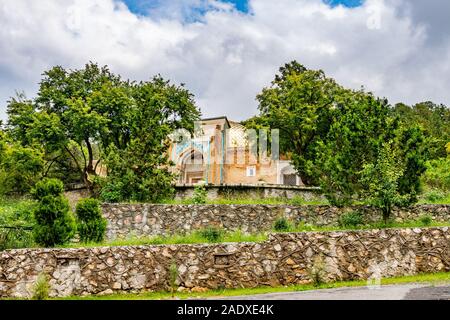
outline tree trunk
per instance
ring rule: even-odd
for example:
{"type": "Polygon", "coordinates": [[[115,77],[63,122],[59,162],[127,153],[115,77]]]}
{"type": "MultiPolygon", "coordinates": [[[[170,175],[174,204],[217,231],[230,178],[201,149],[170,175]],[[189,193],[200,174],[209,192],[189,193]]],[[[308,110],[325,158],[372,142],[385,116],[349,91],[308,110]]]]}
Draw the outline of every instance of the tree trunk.
{"type": "Polygon", "coordinates": [[[93,151],[92,146],[89,141],[89,139],[85,139],[85,141],[88,151],[88,160],[87,169],[86,167],[87,174],[91,174],[95,175],[95,172],[93,162],[94,161],[93,156],[93,151]]]}

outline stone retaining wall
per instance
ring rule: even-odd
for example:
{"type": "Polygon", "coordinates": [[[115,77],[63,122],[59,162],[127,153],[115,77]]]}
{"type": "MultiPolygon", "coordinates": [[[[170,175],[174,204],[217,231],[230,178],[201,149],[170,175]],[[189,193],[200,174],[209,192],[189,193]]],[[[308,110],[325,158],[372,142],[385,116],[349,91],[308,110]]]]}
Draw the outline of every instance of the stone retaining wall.
{"type": "MultiPolygon", "coordinates": [[[[104,204],[102,208],[104,216],[108,219],[107,239],[122,238],[132,236],[151,236],[189,233],[195,230],[213,226],[219,227],[232,231],[238,229],[248,233],[252,233],[270,230],[277,218],[283,216],[295,222],[301,221],[319,226],[333,226],[338,224],[339,218],[342,214],[355,210],[361,211],[368,222],[380,221],[381,217],[380,212],[368,206],[364,206],[345,208],[340,208],[329,206],[299,206],[277,205],[161,205],[139,204],[104,204]]],[[[445,222],[450,221],[450,205],[419,205],[405,209],[395,209],[393,213],[397,221],[414,220],[424,215],[431,215],[436,222],[445,222]]]]}
{"type": "Polygon", "coordinates": [[[40,273],[44,272],[49,276],[52,296],[103,294],[149,290],[166,290],[170,288],[169,271],[171,265],[176,265],[179,273],[177,284],[178,291],[200,292],[208,289],[288,285],[310,282],[310,270],[322,270],[325,280],[377,279],[383,277],[411,275],[424,272],[429,273],[450,270],[450,231],[448,227],[440,228],[371,230],[364,231],[311,233],[273,234],[267,242],[206,245],[183,245],[111,247],[80,249],[29,249],[0,252],[0,297],[29,297],[32,287],[40,273]]]}

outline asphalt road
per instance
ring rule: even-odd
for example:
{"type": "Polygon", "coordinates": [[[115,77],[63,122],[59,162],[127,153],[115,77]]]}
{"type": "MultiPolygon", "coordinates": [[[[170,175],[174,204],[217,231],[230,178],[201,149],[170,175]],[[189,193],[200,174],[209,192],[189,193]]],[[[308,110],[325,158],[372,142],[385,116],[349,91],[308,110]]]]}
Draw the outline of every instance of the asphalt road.
{"type": "Polygon", "coordinates": [[[236,299],[241,300],[450,300],[450,283],[433,286],[429,284],[416,284],[390,285],[375,287],[363,287],[349,288],[327,289],[299,292],[277,293],[248,296],[227,297],[223,299],[230,300],[236,299]]]}

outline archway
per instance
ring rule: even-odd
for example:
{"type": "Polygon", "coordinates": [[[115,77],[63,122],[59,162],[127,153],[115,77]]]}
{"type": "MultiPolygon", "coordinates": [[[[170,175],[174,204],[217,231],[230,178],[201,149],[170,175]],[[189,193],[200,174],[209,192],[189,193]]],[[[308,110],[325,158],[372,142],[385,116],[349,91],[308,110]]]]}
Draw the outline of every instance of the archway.
{"type": "Polygon", "coordinates": [[[192,149],[187,151],[182,157],[181,163],[180,182],[184,184],[196,184],[205,179],[205,165],[204,158],[202,153],[196,150],[192,149]]]}

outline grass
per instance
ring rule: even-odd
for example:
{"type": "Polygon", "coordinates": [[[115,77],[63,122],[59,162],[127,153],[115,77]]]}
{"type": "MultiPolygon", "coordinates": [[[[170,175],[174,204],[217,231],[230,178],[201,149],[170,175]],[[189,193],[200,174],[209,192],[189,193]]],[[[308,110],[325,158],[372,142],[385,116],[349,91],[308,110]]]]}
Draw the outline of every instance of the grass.
{"type": "Polygon", "coordinates": [[[127,239],[121,239],[100,243],[74,244],[63,245],[58,248],[75,248],[84,247],[88,248],[106,246],[128,246],[151,245],[183,244],[194,244],[217,243],[255,242],[262,242],[267,240],[267,233],[249,234],[245,234],[244,232],[237,230],[239,231],[225,233],[216,241],[209,241],[202,233],[202,231],[198,231],[187,235],[176,235],[164,237],[160,236],[156,237],[147,237],[141,238],[135,237],[131,237],[127,239]]]}
{"type": "MultiPolygon", "coordinates": [[[[297,292],[321,289],[326,289],[350,287],[362,287],[367,285],[367,281],[360,280],[354,281],[342,281],[322,284],[316,287],[311,284],[295,285],[290,286],[274,287],[243,288],[237,289],[231,289],[213,290],[201,293],[176,293],[175,296],[177,299],[208,298],[233,297],[239,296],[254,295],[273,293],[297,292]]],[[[161,300],[172,299],[172,292],[145,292],[138,294],[119,294],[100,296],[90,296],[82,297],[74,296],[57,300],[161,300]]],[[[408,276],[388,278],[381,279],[381,285],[388,285],[412,283],[429,283],[432,285],[436,285],[440,283],[446,283],[450,281],[450,273],[437,273],[433,274],[421,274],[412,276],[408,276]]]]}
{"type": "Polygon", "coordinates": [[[248,234],[241,231],[228,232],[218,229],[222,235],[214,241],[208,238],[204,233],[205,230],[199,230],[190,234],[184,235],[179,235],[151,237],[130,237],[126,239],[120,239],[99,243],[73,243],[61,246],[58,248],[87,248],[111,246],[129,246],[152,245],[192,244],[230,243],[247,242],[263,242],[267,240],[270,233],[295,232],[330,232],[335,231],[358,230],[383,229],[392,228],[412,228],[435,227],[442,227],[446,226],[450,227],[450,223],[435,223],[437,222],[425,223],[420,220],[401,223],[391,222],[385,225],[383,222],[354,227],[341,227],[337,226],[331,227],[323,227],[302,223],[296,225],[290,224],[288,229],[281,231],[269,231],[253,234],[248,234]]]}

